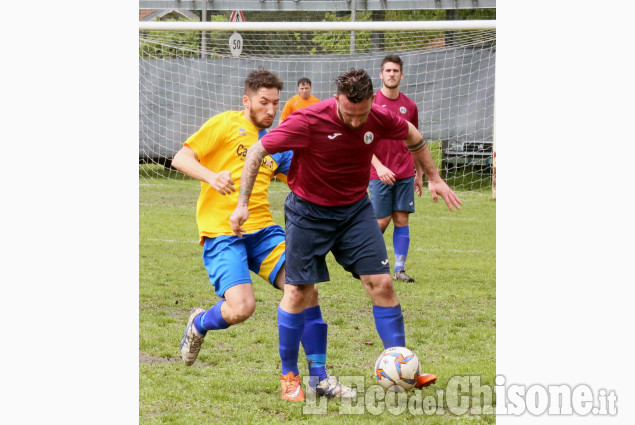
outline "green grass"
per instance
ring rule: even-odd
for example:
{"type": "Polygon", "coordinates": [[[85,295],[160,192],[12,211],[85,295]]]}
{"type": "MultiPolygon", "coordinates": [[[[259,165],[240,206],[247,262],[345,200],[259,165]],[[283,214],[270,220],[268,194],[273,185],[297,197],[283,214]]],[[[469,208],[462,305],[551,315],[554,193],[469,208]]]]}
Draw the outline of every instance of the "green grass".
{"type": "MultiPolygon", "coordinates": [[[[254,275],[257,306],[254,316],[244,323],[219,332],[209,332],[195,366],[187,367],[180,360],[178,347],[189,310],[196,306],[208,308],[217,300],[203,267],[195,219],[195,207],[199,189],[199,183],[185,179],[149,178],[140,174],[139,319],[139,419],[141,424],[183,424],[236,423],[245,424],[298,423],[371,424],[380,420],[385,423],[495,423],[494,415],[454,415],[446,408],[443,414],[415,416],[408,409],[402,414],[367,412],[360,415],[343,415],[340,401],[329,400],[326,415],[304,414],[302,405],[280,401],[278,342],[276,312],[281,293],[254,275]]],[[[422,397],[433,397],[455,375],[479,375],[482,384],[495,385],[495,200],[485,191],[458,193],[464,202],[461,212],[450,213],[442,200],[435,206],[428,194],[416,200],[416,212],[410,219],[411,243],[406,270],[418,280],[414,284],[394,283],[404,314],[408,346],[418,354],[424,370],[439,375],[438,383],[421,391],[422,397]]],[[[373,364],[382,347],[374,326],[369,298],[359,282],[347,273],[328,255],[331,282],[319,284],[322,312],[329,329],[327,370],[332,374],[362,376],[366,387],[374,385],[373,364]]],[[[283,203],[288,189],[281,183],[273,182],[270,197],[275,221],[283,225],[283,203]]],[[[385,236],[392,265],[392,229],[390,225],[385,236]]],[[[306,375],[306,365],[301,351],[300,373],[306,375]]]]}

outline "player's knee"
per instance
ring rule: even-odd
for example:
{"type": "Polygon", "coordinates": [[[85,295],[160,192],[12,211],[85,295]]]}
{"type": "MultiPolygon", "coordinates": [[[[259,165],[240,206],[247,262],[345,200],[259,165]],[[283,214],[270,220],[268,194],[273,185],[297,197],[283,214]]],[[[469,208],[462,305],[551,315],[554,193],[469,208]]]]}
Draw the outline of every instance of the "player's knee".
{"type": "Polygon", "coordinates": [[[368,281],[367,285],[368,291],[374,302],[383,305],[386,303],[391,303],[396,300],[396,296],[393,285],[392,278],[388,275],[375,275],[368,281]]]}
{"type": "Polygon", "coordinates": [[[377,295],[383,298],[387,298],[391,297],[395,294],[392,280],[389,275],[387,278],[380,280],[376,286],[376,291],[377,295]]]}
{"type": "Polygon", "coordinates": [[[256,305],[254,299],[244,299],[233,303],[231,307],[229,323],[235,324],[243,322],[253,315],[256,305]]]}
{"type": "Polygon", "coordinates": [[[401,211],[395,211],[392,216],[395,228],[396,227],[403,227],[408,225],[408,221],[409,215],[407,212],[401,211]]]}
{"type": "Polygon", "coordinates": [[[284,296],[291,305],[298,306],[306,305],[308,301],[310,301],[313,295],[314,291],[315,285],[292,285],[286,284],[284,291],[284,296]]]}
{"type": "Polygon", "coordinates": [[[382,231],[383,234],[391,221],[391,216],[389,216],[384,218],[378,219],[378,223],[381,231],[382,231]]]}
{"type": "Polygon", "coordinates": [[[308,291],[306,301],[307,307],[312,307],[318,305],[319,301],[318,300],[318,290],[317,285],[313,285],[313,290],[308,291]]]}

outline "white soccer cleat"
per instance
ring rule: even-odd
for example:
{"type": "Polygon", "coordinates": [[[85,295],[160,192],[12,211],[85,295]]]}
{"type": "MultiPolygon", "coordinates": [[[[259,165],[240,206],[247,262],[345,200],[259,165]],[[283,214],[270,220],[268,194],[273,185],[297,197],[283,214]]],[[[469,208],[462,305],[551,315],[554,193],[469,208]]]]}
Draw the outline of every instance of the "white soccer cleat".
{"type": "Polygon", "coordinates": [[[186,365],[190,366],[195,362],[205,336],[199,333],[193,323],[195,317],[206,310],[199,308],[195,308],[191,310],[182,339],[180,347],[181,353],[181,357],[186,365]]]}
{"type": "Polygon", "coordinates": [[[307,387],[307,394],[317,394],[317,396],[336,397],[346,399],[353,399],[357,397],[356,390],[342,384],[333,376],[328,376],[327,378],[319,382],[315,389],[309,385],[307,387]]]}

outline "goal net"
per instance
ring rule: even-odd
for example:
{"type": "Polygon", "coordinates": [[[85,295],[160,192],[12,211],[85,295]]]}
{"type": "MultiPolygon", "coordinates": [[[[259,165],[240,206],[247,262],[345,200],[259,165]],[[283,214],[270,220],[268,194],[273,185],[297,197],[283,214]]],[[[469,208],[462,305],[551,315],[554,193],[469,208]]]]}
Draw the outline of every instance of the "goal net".
{"type": "Polygon", "coordinates": [[[242,110],[243,81],[250,71],[261,66],[278,74],[285,84],[280,96],[280,110],[271,129],[276,127],[283,103],[297,93],[296,81],[307,76],[312,82],[312,94],[322,100],[333,96],[335,90],[334,79],[351,68],[363,68],[371,75],[376,92],[382,87],[379,75],[381,59],[388,54],[398,54],[404,62],[404,76],[399,89],[416,102],[419,110],[419,129],[429,144],[437,167],[454,190],[492,192],[494,123],[494,86],[496,43],[495,29],[461,30],[404,30],[402,22],[383,22],[376,28],[355,30],[339,26],[334,29],[310,29],[310,23],[301,23],[303,30],[281,28],[291,23],[274,23],[273,30],[242,30],[233,31],[228,25],[212,31],[213,23],[208,22],[204,32],[191,21],[191,29],[165,30],[139,29],[139,174],[141,180],[159,177],[190,182],[185,176],[170,167],[171,159],[187,138],[212,116],[228,110],[242,110]]]}

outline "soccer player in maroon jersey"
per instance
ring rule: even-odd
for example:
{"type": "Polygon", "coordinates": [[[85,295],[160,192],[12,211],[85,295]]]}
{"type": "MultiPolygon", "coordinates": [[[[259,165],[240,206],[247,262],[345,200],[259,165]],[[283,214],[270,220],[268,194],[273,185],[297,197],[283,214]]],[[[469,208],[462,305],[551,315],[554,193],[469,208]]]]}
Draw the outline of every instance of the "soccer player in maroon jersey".
{"type": "MultiPolygon", "coordinates": [[[[462,202],[440,177],[422,135],[414,125],[373,102],[372,80],[364,70],[352,69],[336,78],[337,91],[334,97],[297,111],[248,150],[241,178],[238,203],[230,218],[231,225],[236,235],[243,236],[242,226],[249,217],[248,204],[261,159],[268,154],[288,150],[294,150],[288,176],[290,191],[285,203],[286,241],[286,272],[285,291],[278,310],[279,346],[282,368],[281,381],[284,399],[295,401],[303,400],[297,361],[308,295],[316,283],[328,281],[329,275],[325,258],[329,250],[342,266],[360,280],[372,301],[376,328],[385,348],[405,345],[404,321],[399,301],[394,291],[386,247],[367,193],[369,167],[379,139],[405,140],[416,162],[421,166],[429,182],[429,189],[436,203],[440,195],[450,210],[459,209],[462,202]]],[[[422,374],[416,386],[421,387],[435,382],[437,377],[432,374],[422,374]]]]}
{"type": "MultiPolygon", "coordinates": [[[[408,215],[414,212],[414,192],[421,196],[423,185],[423,170],[419,164],[415,173],[415,165],[412,156],[404,143],[394,143],[390,140],[380,140],[370,168],[369,194],[378,223],[383,234],[392,220],[394,225],[393,244],[395,259],[393,279],[408,282],[414,282],[414,278],[405,273],[405,267],[410,241],[408,215]]],[[[399,91],[399,85],[404,76],[402,59],[397,55],[388,55],[382,60],[380,76],[384,85],[375,95],[374,103],[383,107],[404,118],[418,128],[418,109],[415,102],[399,91]]]]}

